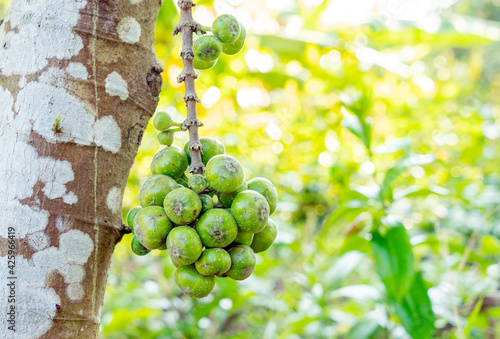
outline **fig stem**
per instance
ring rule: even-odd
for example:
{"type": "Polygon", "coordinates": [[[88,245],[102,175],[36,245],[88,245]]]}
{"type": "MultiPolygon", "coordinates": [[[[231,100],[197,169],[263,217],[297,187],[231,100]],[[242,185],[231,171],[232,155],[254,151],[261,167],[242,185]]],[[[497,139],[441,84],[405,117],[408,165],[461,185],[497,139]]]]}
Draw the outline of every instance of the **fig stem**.
{"type": "Polygon", "coordinates": [[[179,0],[178,3],[180,10],[180,19],[178,24],[174,27],[173,32],[174,35],[181,33],[182,37],[182,49],[180,55],[183,62],[183,70],[177,79],[180,82],[184,81],[185,87],[185,94],[184,98],[187,109],[187,115],[186,119],[182,125],[183,130],[187,129],[189,132],[189,150],[191,158],[191,165],[188,171],[193,174],[204,174],[205,168],[201,158],[201,145],[199,137],[198,127],[203,125],[198,119],[196,107],[198,100],[195,89],[195,80],[197,77],[193,67],[193,60],[194,56],[193,49],[193,33],[201,30],[201,26],[192,18],[192,8],[196,5],[190,0],[179,0]]]}
{"type": "Polygon", "coordinates": [[[212,30],[213,29],[209,26],[201,26],[201,30],[211,32],[212,30]]]}

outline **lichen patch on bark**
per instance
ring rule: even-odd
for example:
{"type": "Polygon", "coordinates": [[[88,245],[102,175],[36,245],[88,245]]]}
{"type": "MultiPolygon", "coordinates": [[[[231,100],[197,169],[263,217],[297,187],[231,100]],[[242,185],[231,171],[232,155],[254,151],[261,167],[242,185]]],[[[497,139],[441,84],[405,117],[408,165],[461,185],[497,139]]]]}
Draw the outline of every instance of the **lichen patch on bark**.
{"type": "Polygon", "coordinates": [[[107,207],[114,213],[119,213],[121,210],[122,193],[118,187],[112,187],[108,193],[106,200],[107,207]]]}
{"type": "Polygon", "coordinates": [[[120,39],[128,43],[132,44],[138,42],[140,38],[141,34],[141,27],[135,18],[131,17],[125,17],[118,23],[117,29],[120,39]]]}
{"type": "Polygon", "coordinates": [[[118,96],[121,100],[125,100],[129,97],[128,87],[127,83],[123,79],[120,74],[115,71],[113,71],[106,77],[105,82],[106,93],[112,96],[118,96]]]}
{"type": "Polygon", "coordinates": [[[0,70],[4,76],[9,76],[14,74],[27,75],[35,73],[41,70],[48,64],[48,60],[53,57],[60,59],[69,59],[78,53],[84,47],[82,39],[73,33],[73,29],[76,25],[80,16],[79,11],[86,6],[87,1],[74,1],[62,0],[40,1],[20,0],[11,2],[5,22],[10,24],[10,30],[6,32],[3,24],[0,30],[0,45],[5,46],[0,54],[0,70]],[[35,33],[37,38],[33,38],[35,33]]]}

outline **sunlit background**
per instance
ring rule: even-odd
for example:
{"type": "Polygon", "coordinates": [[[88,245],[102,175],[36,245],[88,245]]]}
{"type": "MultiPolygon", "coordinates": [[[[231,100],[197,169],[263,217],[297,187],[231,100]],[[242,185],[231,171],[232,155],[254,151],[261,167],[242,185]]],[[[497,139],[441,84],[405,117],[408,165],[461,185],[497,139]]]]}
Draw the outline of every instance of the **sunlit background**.
{"type": "MultiPolygon", "coordinates": [[[[212,70],[202,71],[196,85],[201,102],[198,112],[204,124],[200,134],[222,139],[228,153],[238,158],[244,167],[246,178],[265,176],[276,184],[281,201],[273,218],[279,226],[278,240],[270,250],[257,255],[257,270],[243,283],[218,278],[214,292],[208,297],[197,301],[182,294],[173,281],[174,268],[166,252],[154,251],[143,258],[132,255],[129,235],[117,246],[113,258],[102,315],[101,338],[410,338],[387,299],[384,286],[375,269],[370,241],[373,228],[403,224],[410,237],[417,269],[421,270],[435,314],[435,338],[500,338],[500,213],[500,161],[500,0],[441,0],[218,0],[196,2],[195,19],[208,26],[218,14],[232,13],[245,25],[249,34],[244,50],[235,57],[223,56],[212,70]]],[[[173,0],[164,0],[156,28],[156,52],[165,68],[159,109],[168,112],[180,123],[185,117],[183,86],[175,81],[181,71],[180,38],[170,34],[180,15],[173,0]]],[[[149,163],[159,147],[153,127],[149,125],[131,172],[124,199],[124,213],[137,204],[138,189],[150,174],[149,163]]],[[[182,146],[188,136],[179,133],[175,144],[182,146]]],[[[0,7],[5,12],[8,1],[2,1],[0,7]]]]}

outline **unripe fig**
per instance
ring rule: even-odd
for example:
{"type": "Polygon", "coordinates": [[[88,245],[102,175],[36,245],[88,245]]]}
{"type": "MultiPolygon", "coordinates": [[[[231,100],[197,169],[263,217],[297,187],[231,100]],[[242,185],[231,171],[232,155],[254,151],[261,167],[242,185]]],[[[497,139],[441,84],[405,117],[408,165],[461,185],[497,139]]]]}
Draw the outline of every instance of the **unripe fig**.
{"type": "Polygon", "coordinates": [[[157,130],[161,131],[165,131],[169,129],[172,125],[173,121],[169,114],[165,112],[157,112],[154,117],[153,120],[153,125],[157,130]]]}
{"type": "Polygon", "coordinates": [[[198,174],[193,174],[188,180],[188,184],[191,189],[195,192],[198,193],[202,193],[208,186],[208,182],[206,178],[202,175],[198,174]]]}
{"type": "Polygon", "coordinates": [[[231,206],[231,211],[238,225],[238,227],[241,231],[254,233],[259,232],[265,227],[269,216],[269,205],[267,201],[260,193],[251,190],[247,190],[237,194],[231,206]]]}
{"type": "MultiPolygon", "coordinates": [[[[216,155],[223,154],[225,153],[225,148],[223,144],[218,140],[214,138],[208,137],[200,137],[200,142],[202,146],[201,152],[201,156],[203,164],[206,165],[210,159],[216,155]]],[[[189,140],[184,144],[183,149],[187,156],[189,164],[191,163],[191,158],[189,148],[189,140]]]]}
{"type": "Polygon", "coordinates": [[[162,131],[158,132],[157,137],[158,140],[161,145],[171,146],[174,141],[175,137],[174,138],[174,133],[168,130],[166,131],[162,131]]]}
{"type": "Polygon", "coordinates": [[[135,235],[132,237],[131,244],[131,248],[134,254],[141,256],[145,255],[151,252],[151,250],[150,250],[145,247],[138,241],[136,236],[135,235]]]}
{"type": "Polygon", "coordinates": [[[203,35],[195,40],[193,46],[194,57],[203,62],[211,62],[216,61],[221,54],[222,50],[222,44],[217,38],[212,35],[203,35]]]}
{"type": "Polygon", "coordinates": [[[218,197],[219,201],[224,208],[230,208],[233,201],[236,195],[241,192],[248,189],[248,187],[247,183],[244,179],[242,183],[236,191],[228,193],[218,193],[218,197]]]}
{"type": "Polygon", "coordinates": [[[224,44],[228,44],[233,43],[237,40],[240,35],[241,29],[240,24],[237,19],[233,16],[229,14],[224,14],[219,16],[213,21],[212,26],[212,31],[213,35],[217,38],[224,44]]]}
{"type": "Polygon", "coordinates": [[[227,155],[216,155],[207,163],[206,170],[206,177],[211,187],[220,192],[225,193],[236,191],[244,180],[244,176],[243,169],[238,160],[231,156],[227,155]]]}
{"type": "Polygon", "coordinates": [[[265,197],[268,202],[270,209],[270,215],[272,215],[276,210],[278,200],[278,196],[277,191],[274,185],[266,178],[258,177],[248,181],[248,189],[255,191],[261,194],[265,197]]]}
{"type": "Polygon", "coordinates": [[[178,146],[172,145],[164,148],[154,155],[153,159],[151,163],[151,170],[152,174],[161,174],[169,176],[175,179],[179,178],[184,173],[188,166],[187,155],[178,146]]]}
{"type": "Polygon", "coordinates": [[[234,42],[230,44],[222,44],[222,52],[227,55],[234,55],[240,52],[243,48],[246,38],[246,31],[245,27],[241,24],[240,25],[240,29],[241,31],[239,36],[237,40],[234,42]]]}
{"type": "Polygon", "coordinates": [[[203,214],[197,222],[196,229],[203,243],[207,247],[217,247],[219,248],[227,246],[233,242],[237,235],[238,230],[236,222],[230,212],[222,209],[211,209],[203,214]]]}
{"type": "Polygon", "coordinates": [[[273,220],[269,218],[267,223],[263,230],[259,232],[254,234],[253,240],[250,246],[254,251],[256,253],[262,252],[268,249],[272,245],[275,240],[277,236],[277,225],[273,220]]]}
{"type": "Polygon", "coordinates": [[[202,213],[204,213],[209,210],[213,208],[214,205],[213,198],[206,194],[200,194],[199,197],[202,203],[202,213]]]}
{"type": "Polygon", "coordinates": [[[164,209],[158,206],[146,206],[137,214],[134,220],[134,233],[140,243],[150,250],[160,248],[165,242],[166,238],[173,226],[171,222],[168,218],[164,209]]]}
{"type": "Polygon", "coordinates": [[[197,194],[193,191],[187,188],[181,187],[183,188],[178,188],[170,192],[165,198],[164,203],[164,207],[168,216],[172,222],[178,225],[187,225],[196,220],[202,209],[202,204],[197,194]]]}
{"type": "Polygon", "coordinates": [[[133,232],[133,222],[137,214],[141,209],[142,208],[138,206],[129,210],[126,217],[126,223],[131,229],[133,232]]]}
{"type": "Polygon", "coordinates": [[[201,61],[196,58],[193,58],[193,65],[194,69],[201,70],[207,70],[213,68],[217,62],[217,59],[213,61],[209,62],[205,62],[201,61]]]}
{"type": "Polygon", "coordinates": [[[215,276],[205,276],[201,274],[196,270],[194,266],[190,265],[188,266],[182,266],[178,267],[175,273],[175,282],[184,293],[192,297],[198,298],[202,298],[207,296],[213,289],[215,285],[215,276]]]}
{"type": "Polygon", "coordinates": [[[222,274],[228,271],[231,265],[231,258],[228,252],[221,248],[211,248],[205,250],[202,254],[200,258],[195,262],[195,267],[198,272],[203,275],[211,275],[222,274]]]}
{"type": "Polygon", "coordinates": [[[234,243],[243,245],[250,246],[252,243],[254,237],[254,233],[248,232],[238,231],[238,233],[236,239],[235,238],[234,243]]]}
{"type": "Polygon", "coordinates": [[[188,179],[189,181],[189,179],[184,173],[180,178],[176,179],[176,183],[177,182],[179,186],[177,187],[184,187],[189,188],[188,179]]]}
{"type": "Polygon", "coordinates": [[[139,191],[139,195],[138,199],[140,204],[142,207],[154,205],[163,207],[163,203],[165,198],[168,193],[177,188],[177,182],[169,176],[163,175],[157,174],[159,175],[154,175],[147,179],[141,187],[139,191]]]}
{"type": "Polygon", "coordinates": [[[256,262],[255,254],[249,246],[239,245],[230,249],[229,253],[231,257],[231,267],[226,273],[227,276],[235,280],[244,280],[250,276],[253,272],[255,268],[256,262]]]}
{"type": "Polygon", "coordinates": [[[167,249],[172,261],[176,266],[185,265],[190,265],[197,261],[202,252],[202,244],[199,235],[192,227],[186,226],[181,226],[173,228],[166,239],[167,249]]]}

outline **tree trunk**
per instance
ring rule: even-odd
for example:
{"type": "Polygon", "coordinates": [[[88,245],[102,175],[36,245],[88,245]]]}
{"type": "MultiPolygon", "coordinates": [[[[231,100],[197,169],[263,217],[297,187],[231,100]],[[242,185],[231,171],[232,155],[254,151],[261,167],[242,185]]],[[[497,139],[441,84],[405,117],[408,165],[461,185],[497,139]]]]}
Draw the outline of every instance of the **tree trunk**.
{"type": "Polygon", "coordinates": [[[114,247],[123,235],[121,212],[122,194],[144,130],[156,107],[161,86],[161,69],[154,52],[154,27],[161,0],[12,0],[8,14],[0,27],[0,270],[0,338],[97,338],[108,268],[114,247]]]}

